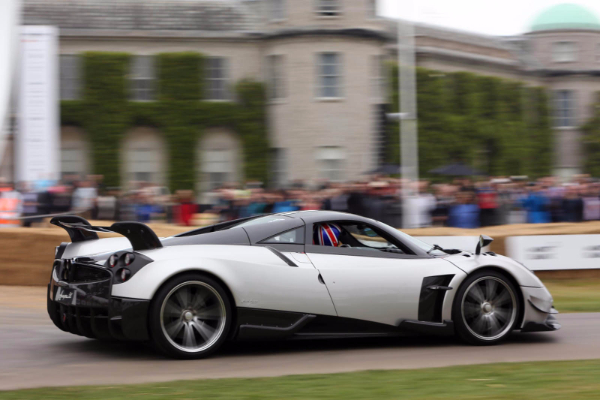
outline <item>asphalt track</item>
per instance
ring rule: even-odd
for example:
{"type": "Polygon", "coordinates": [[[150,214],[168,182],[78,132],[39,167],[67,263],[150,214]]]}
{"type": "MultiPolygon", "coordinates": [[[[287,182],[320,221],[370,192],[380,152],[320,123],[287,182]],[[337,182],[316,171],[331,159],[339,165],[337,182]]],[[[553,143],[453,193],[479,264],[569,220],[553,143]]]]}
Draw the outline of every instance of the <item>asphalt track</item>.
{"type": "Polygon", "coordinates": [[[52,325],[44,308],[44,291],[40,288],[19,289],[0,286],[0,390],[50,386],[118,384],[168,381],[184,379],[202,379],[274,376],[294,374],[314,374],[376,369],[407,369],[484,363],[556,360],[600,359],[600,313],[576,314],[565,314],[557,316],[563,327],[559,332],[528,334],[515,334],[504,344],[491,347],[474,347],[462,345],[452,338],[418,337],[375,339],[316,340],[310,341],[250,343],[234,343],[226,345],[215,357],[205,360],[183,361],[167,359],[147,345],[115,342],[101,342],[79,337],[60,331],[52,325]]]}

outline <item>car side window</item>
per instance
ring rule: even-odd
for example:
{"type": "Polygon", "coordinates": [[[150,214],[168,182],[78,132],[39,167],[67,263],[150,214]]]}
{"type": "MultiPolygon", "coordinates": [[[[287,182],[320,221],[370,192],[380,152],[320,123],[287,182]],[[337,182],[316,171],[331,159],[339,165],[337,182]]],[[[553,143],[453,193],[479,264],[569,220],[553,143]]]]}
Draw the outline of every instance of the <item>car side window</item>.
{"type": "Polygon", "coordinates": [[[301,228],[297,228],[283,232],[277,234],[260,242],[262,244],[304,244],[304,227],[299,227],[301,228]]]}
{"type": "Polygon", "coordinates": [[[313,225],[313,237],[312,244],[318,246],[345,248],[349,248],[369,252],[385,252],[401,254],[406,254],[405,251],[397,246],[386,234],[371,226],[360,222],[327,222],[313,225]]]}

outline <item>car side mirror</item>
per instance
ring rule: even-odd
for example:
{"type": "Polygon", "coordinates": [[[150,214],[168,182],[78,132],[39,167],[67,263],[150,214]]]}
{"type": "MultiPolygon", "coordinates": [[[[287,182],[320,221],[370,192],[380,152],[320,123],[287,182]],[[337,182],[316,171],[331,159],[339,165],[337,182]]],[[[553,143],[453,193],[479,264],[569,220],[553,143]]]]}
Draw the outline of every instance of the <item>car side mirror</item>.
{"type": "Polygon", "coordinates": [[[482,249],[487,246],[494,241],[491,237],[484,235],[480,235],[478,243],[476,247],[475,254],[478,255],[480,254],[482,249]]]}

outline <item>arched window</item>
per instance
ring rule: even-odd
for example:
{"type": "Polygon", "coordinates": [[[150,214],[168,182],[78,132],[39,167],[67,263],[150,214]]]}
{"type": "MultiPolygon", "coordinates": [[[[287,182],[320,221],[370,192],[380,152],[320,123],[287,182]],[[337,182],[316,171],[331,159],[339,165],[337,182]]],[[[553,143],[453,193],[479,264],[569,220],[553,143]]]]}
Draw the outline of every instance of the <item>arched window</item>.
{"type": "Polygon", "coordinates": [[[121,174],[123,187],[128,187],[134,182],[138,182],[151,183],[160,186],[166,185],[165,173],[166,167],[166,145],[164,140],[160,133],[156,129],[149,127],[136,127],[128,132],[125,137],[122,147],[121,156],[121,174]]]}
{"type": "Polygon", "coordinates": [[[242,178],[242,158],[241,144],[236,134],[225,128],[213,128],[205,131],[198,144],[197,151],[198,171],[197,190],[200,192],[206,192],[222,186],[227,183],[232,183],[241,182],[242,178]]]}
{"type": "Polygon", "coordinates": [[[61,129],[61,150],[60,154],[61,166],[61,177],[64,179],[81,179],[90,173],[90,148],[84,131],[80,128],[73,126],[63,126],[61,129]]]}

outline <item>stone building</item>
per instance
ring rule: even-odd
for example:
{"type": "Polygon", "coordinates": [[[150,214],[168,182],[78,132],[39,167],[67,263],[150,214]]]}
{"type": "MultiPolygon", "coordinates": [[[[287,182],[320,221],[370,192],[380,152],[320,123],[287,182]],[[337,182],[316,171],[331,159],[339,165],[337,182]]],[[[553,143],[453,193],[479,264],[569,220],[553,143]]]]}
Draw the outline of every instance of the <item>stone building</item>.
{"type": "MultiPolygon", "coordinates": [[[[338,181],[354,179],[377,166],[379,155],[382,104],[387,103],[382,62],[396,56],[396,21],[378,17],[376,0],[170,0],[23,0],[24,24],[58,26],[60,34],[60,95],[63,100],[80,98],[82,82],[79,54],[89,51],[131,52],[131,101],[153,101],[156,97],[156,68],[153,56],[159,53],[189,51],[202,53],[208,56],[206,101],[236,101],[232,94],[231,86],[245,77],[262,81],[268,86],[268,123],[273,164],[273,178],[280,186],[297,179],[308,181],[323,179],[338,181]]],[[[557,173],[568,176],[581,168],[580,127],[590,115],[593,92],[600,90],[600,21],[590,12],[576,5],[558,5],[544,12],[535,20],[529,32],[517,37],[494,37],[424,25],[415,26],[417,65],[442,71],[466,71],[522,81],[527,84],[546,86],[553,94],[557,173]]],[[[197,143],[197,152],[203,156],[199,166],[197,189],[201,191],[229,181],[243,181],[240,141],[236,133],[224,128],[215,127],[197,143]]],[[[149,180],[164,185],[168,160],[160,130],[140,125],[126,134],[122,147],[121,177],[124,184],[127,180],[149,180]]],[[[90,172],[90,147],[84,131],[74,126],[62,126],[61,160],[63,174],[90,172]]]]}

